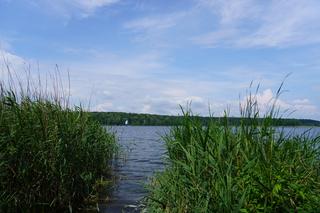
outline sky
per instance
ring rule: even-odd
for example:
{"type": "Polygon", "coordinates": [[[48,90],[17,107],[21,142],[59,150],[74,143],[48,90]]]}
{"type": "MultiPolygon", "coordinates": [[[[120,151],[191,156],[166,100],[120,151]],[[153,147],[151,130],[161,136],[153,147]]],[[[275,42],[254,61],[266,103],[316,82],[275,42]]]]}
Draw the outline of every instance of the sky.
{"type": "Polygon", "coordinates": [[[276,95],[277,88],[284,82],[284,90],[278,101],[284,117],[307,118],[320,120],[320,0],[170,0],[0,0],[0,77],[5,78],[5,70],[4,61],[9,62],[10,68],[19,73],[27,68],[35,75],[53,72],[58,65],[63,79],[70,75],[70,92],[72,103],[87,105],[93,111],[113,111],[162,114],[174,115],[180,113],[179,105],[185,106],[189,102],[194,113],[207,116],[210,112],[219,117],[226,109],[231,116],[239,116],[239,104],[246,98],[251,82],[253,90],[260,84],[257,99],[262,111],[266,110],[276,95]]]}

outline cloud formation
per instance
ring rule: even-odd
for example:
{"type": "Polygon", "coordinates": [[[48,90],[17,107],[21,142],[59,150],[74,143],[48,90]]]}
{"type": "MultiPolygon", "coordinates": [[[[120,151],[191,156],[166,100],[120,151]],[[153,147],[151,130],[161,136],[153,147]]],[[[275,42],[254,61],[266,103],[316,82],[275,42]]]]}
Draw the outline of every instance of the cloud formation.
{"type": "MultiPolygon", "coordinates": [[[[244,82],[234,82],[237,76],[254,75],[248,71],[240,70],[232,70],[225,74],[226,80],[210,80],[182,77],[178,79],[164,78],[159,79],[157,70],[161,70],[167,66],[156,53],[150,53],[145,55],[138,55],[134,57],[127,58],[116,56],[110,61],[98,64],[94,60],[81,63],[69,64],[73,68],[69,70],[72,81],[71,84],[71,99],[74,104],[79,104],[79,101],[86,106],[90,101],[90,110],[95,111],[119,111],[145,113],[170,114],[175,115],[181,113],[178,105],[185,106],[191,102],[193,111],[197,114],[208,115],[210,109],[217,116],[223,115],[225,109],[229,109],[232,116],[239,116],[239,102],[236,98],[239,92],[243,92],[248,85],[244,82]],[[234,97],[229,95],[233,93],[234,97]]],[[[283,116],[298,117],[309,117],[320,116],[319,108],[307,98],[287,100],[281,98],[277,100],[277,106],[294,114],[286,114],[283,116]]],[[[262,113],[267,112],[276,97],[272,89],[268,88],[256,94],[256,98],[260,109],[262,113]]],[[[23,75],[28,61],[18,56],[7,51],[2,51],[3,58],[5,58],[11,68],[23,75]]],[[[4,63],[1,63],[1,78],[4,78],[6,68],[4,63]]],[[[50,67],[45,64],[40,67],[50,67]]],[[[66,69],[62,66],[62,73],[66,69]]],[[[66,82],[67,78],[62,80],[66,82]]],[[[33,72],[35,67],[32,67],[33,72]]]]}
{"type": "Polygon", "coordinates": [[[8,68],[18,73],[21,73],[25,67],[26,63],[26,60],[21,57],[10,52],[4,49],[0,49],[0,62],[1,60],[0,67],[0,72],[1,72],[0,76],[5,77],[3,76],[7,76],[8,68]]]}
{"type": "MultiPolygon", "coordinates": [[[[279,48],[311,44],[320,43],[320,39],[318,35],[320,32],[320,13],[318,13],[320,6],[320,2],[316,0],[307,0],[303,1],[297,0],[288,1],[282,0],[259,1],[253,0],[198,0],[194,5],[177,10],[173,12],[147,15],[125,22],[124,28],[132,31],[135,35],[135,41],[143,42],[152,40],[154,44],[162,40],[167,40],[168,44],[172,38],[168,37],[163,38],[161,36],[171,33],[180,39],[173,41],[178,42],[183,46],[191,40],[194,44],[209,48],[222,47],[245,48],[259,47],[268,48],[279,48]],[[176,33],[178,28],[182,33],[176,33]]],[[[172,42],[171,45],[177,45],[172,42]]]]}
{"type": "MultiPolygon", "coordinates": [[[[257,102],[260,113],[261,113],[260,116],[270,112],[270,111],[274,106],[276,111],[277,110],[279,109],[279,115],[276,116],[286,117],[290,116],[289,117],[293,116],[295,117],[299,117],[308,116],[306,117],[318,116],[320,115],[320,111],[318,107],[308,99],[306,98],[303,99],[285,100],[275,94],[274,93],[271,89],[265,89],[263,91],[253,95],[253,99],[257,102]]],[[[246,100],[250,97],[246,96],[241,103],[243,107],[246,103],[246,100]]]]}
{"type": "Polygon", "coordinates": [[[320,39],[317,35],[320,31],[320,13],[318,13],[320,6],[320,2],[316,0],[309,0],[303,1],[295,0],[291,1],[277,0],[262,2],[251,0],[214,1],[214,0],[202,0],[200,5],[210,7],[212,12],[218,16],[219,20],[218,26],[210,32],[205,33],[194,37],[193,40],[195,43],[209,47],[213,47],[217,45],[223,45],[246,48],[251,47],[281,47],[301,45],[315,43],[319,43],[320,39]]]}
{"type": "Polygon", "coordinates": [[[320,118],[319,109],[320,105],[319,86],[319,52],[320,14],[320,3],[316,0],[273,0],[267,1],[245,0],[196,0],[174,1],[157,1],[141,0],[137,1],[121,0],[65,0],[49,1],[23,0],[4,2],[0,8],[0,17],[7,21],[0,23],[0,39],[5,40],[1,46],[5,49],[4,55],[15,69],[22,70],[31,62],[33,72],[37,76],[37,64],[31,61],[39,61],[41,74],[55,70],[55,64],[59,64],[62,73],[69,69],[71,78],[71,98],[74,103],[90,103],[91,110],[138,112],[168,114],[179,114],[179,106],[191,101],[195,112],[207,116],[209,104],[214,115],[221,115],[225,109],[229,107],[231,115],[238,116],[239,94],[246,91],[251,81],[262,84],[261,92],[257,95],[263,109],[269,99],[275,98],[273,92],[287,73],[294,73],[287,84],[291,92],[278,100],[281,107],[297,112],[291,115],[297,117],[320,118]]]}
{"type": "Polygon", "coordinates": [[[113,5],[120,2],[120,0],[53,0],[55,1],[49,0],[39,1],[35,0],[31,0],[30,3],[31,3],[35,6],[48,11],[57,15],[62,16],[68,18],[74,17],[81,18],[85,18],[95,13],[97,9],[113,5]]]}

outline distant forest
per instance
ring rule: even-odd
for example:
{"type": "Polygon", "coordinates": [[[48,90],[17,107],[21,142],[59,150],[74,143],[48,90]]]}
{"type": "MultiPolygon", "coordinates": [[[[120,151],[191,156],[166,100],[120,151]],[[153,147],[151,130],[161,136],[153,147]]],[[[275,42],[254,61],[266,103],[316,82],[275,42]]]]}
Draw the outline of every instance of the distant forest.
{"type": "MultiPolygon", "coordinates": [[[[134,113],[114,112],[90,112],[92,118],[104,125],[125,125],[125,122],[128,121],[128,125],[155,126],[169,126],[180,125],[183,120],[183,116],[172,116],[166,115],[146,114],[134,113]]],[[[285,118],[287,119],[281,118],[283,119],[273,119],[272,122],[274,126],[320,126],[320,121],[308,119],[293,119],[285,118]]],[[[208,122],[213,120],[218,122],[222,121],[225,122],[225,118],[224,120],[223,117],[211,117],[193,116],[197,119],[204,125],[208,124],[208,122]]],[[[229,124],[237,126],[242,122],[250,122],[250,120],[246,119],[245,120],[238,117],[228,117],[226,121],[230,123],[229,124]]],[[[262,118],[258,120],[262,123],[262,118]]]]}

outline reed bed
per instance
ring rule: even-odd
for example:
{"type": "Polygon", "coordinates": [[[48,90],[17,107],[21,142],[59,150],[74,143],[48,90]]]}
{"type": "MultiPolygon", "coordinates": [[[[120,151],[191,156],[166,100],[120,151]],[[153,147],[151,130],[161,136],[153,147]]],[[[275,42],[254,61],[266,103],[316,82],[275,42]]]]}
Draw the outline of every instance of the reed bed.
{"type": "Polygon", "coordinates": [[[112,175],[111,170],[111,163],[117,148],[114,135],[109,133],[99,124],[91,119],[88,113],[81,107],[69,107],[69,102],[67,98],[63,98],[64,92],[59,93],[61,87],[61,83],[54,83],[53,93],[48,92],[47,88],[41,88],[41,82],[29,80],[24,82],[13,80],[12,74],[7,82],[0,82],[0,212],[44,212],[77,211],[90,202],[96,203],[101,187],[110,184],[112,175]]]}
{"type": "Polygon", "coordinates": [[[184,120],[182,125],[174,127],[169,135],[164,138],[167,149],[167,167],[165,171],[157,174],[150,184],[150,194],[147,200],[147,212],[175,212],[180,213],[193,212],[197,213],[206,212],[320,212],[320,137],[308,137],[307,134],[291,137],[276,131],[272,124],[272,120],[279,114],[276,105],[276,100],[272,103],[269,111],[259,120],[259,108],[255,94],[250,94],[245,102],[240,108],[242,120],[241,125],[236,127],[229,125],[227,116],[219,122],[213,121],[204,127],[188,109],[183,111],[184,120]]]}

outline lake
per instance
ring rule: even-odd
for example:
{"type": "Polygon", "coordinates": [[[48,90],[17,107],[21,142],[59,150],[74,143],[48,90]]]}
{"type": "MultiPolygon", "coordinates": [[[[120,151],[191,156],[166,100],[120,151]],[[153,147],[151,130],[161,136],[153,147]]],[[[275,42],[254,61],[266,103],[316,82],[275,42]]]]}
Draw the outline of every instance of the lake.
{"type": "MultiPolygon", "coordinates": [[[[111,213],[124,212],[139,212],[139,201],[147,195],[147,191],[144,186],[148,182],[155,172],[163,170],[164,166],[163,161],[166,150],[162,138],[165,135],[170,132],[170,127],[156,126],[111,126],[113,127],[105,127],[115,133],[118,139],[122,152],[119,159],[115,163],[115,171],[118,177],[114,188],[111,202],[106,205],[102,204],[99,207],[101,212],[111,213]]],[[[315,127],[311,129],[310,127],[285,127],[276,129],[280,130],[283,129],[284,133],[290,135],[300,135],[306,132],[312,137],[320,135],[320,127],[315,127]]]]}

